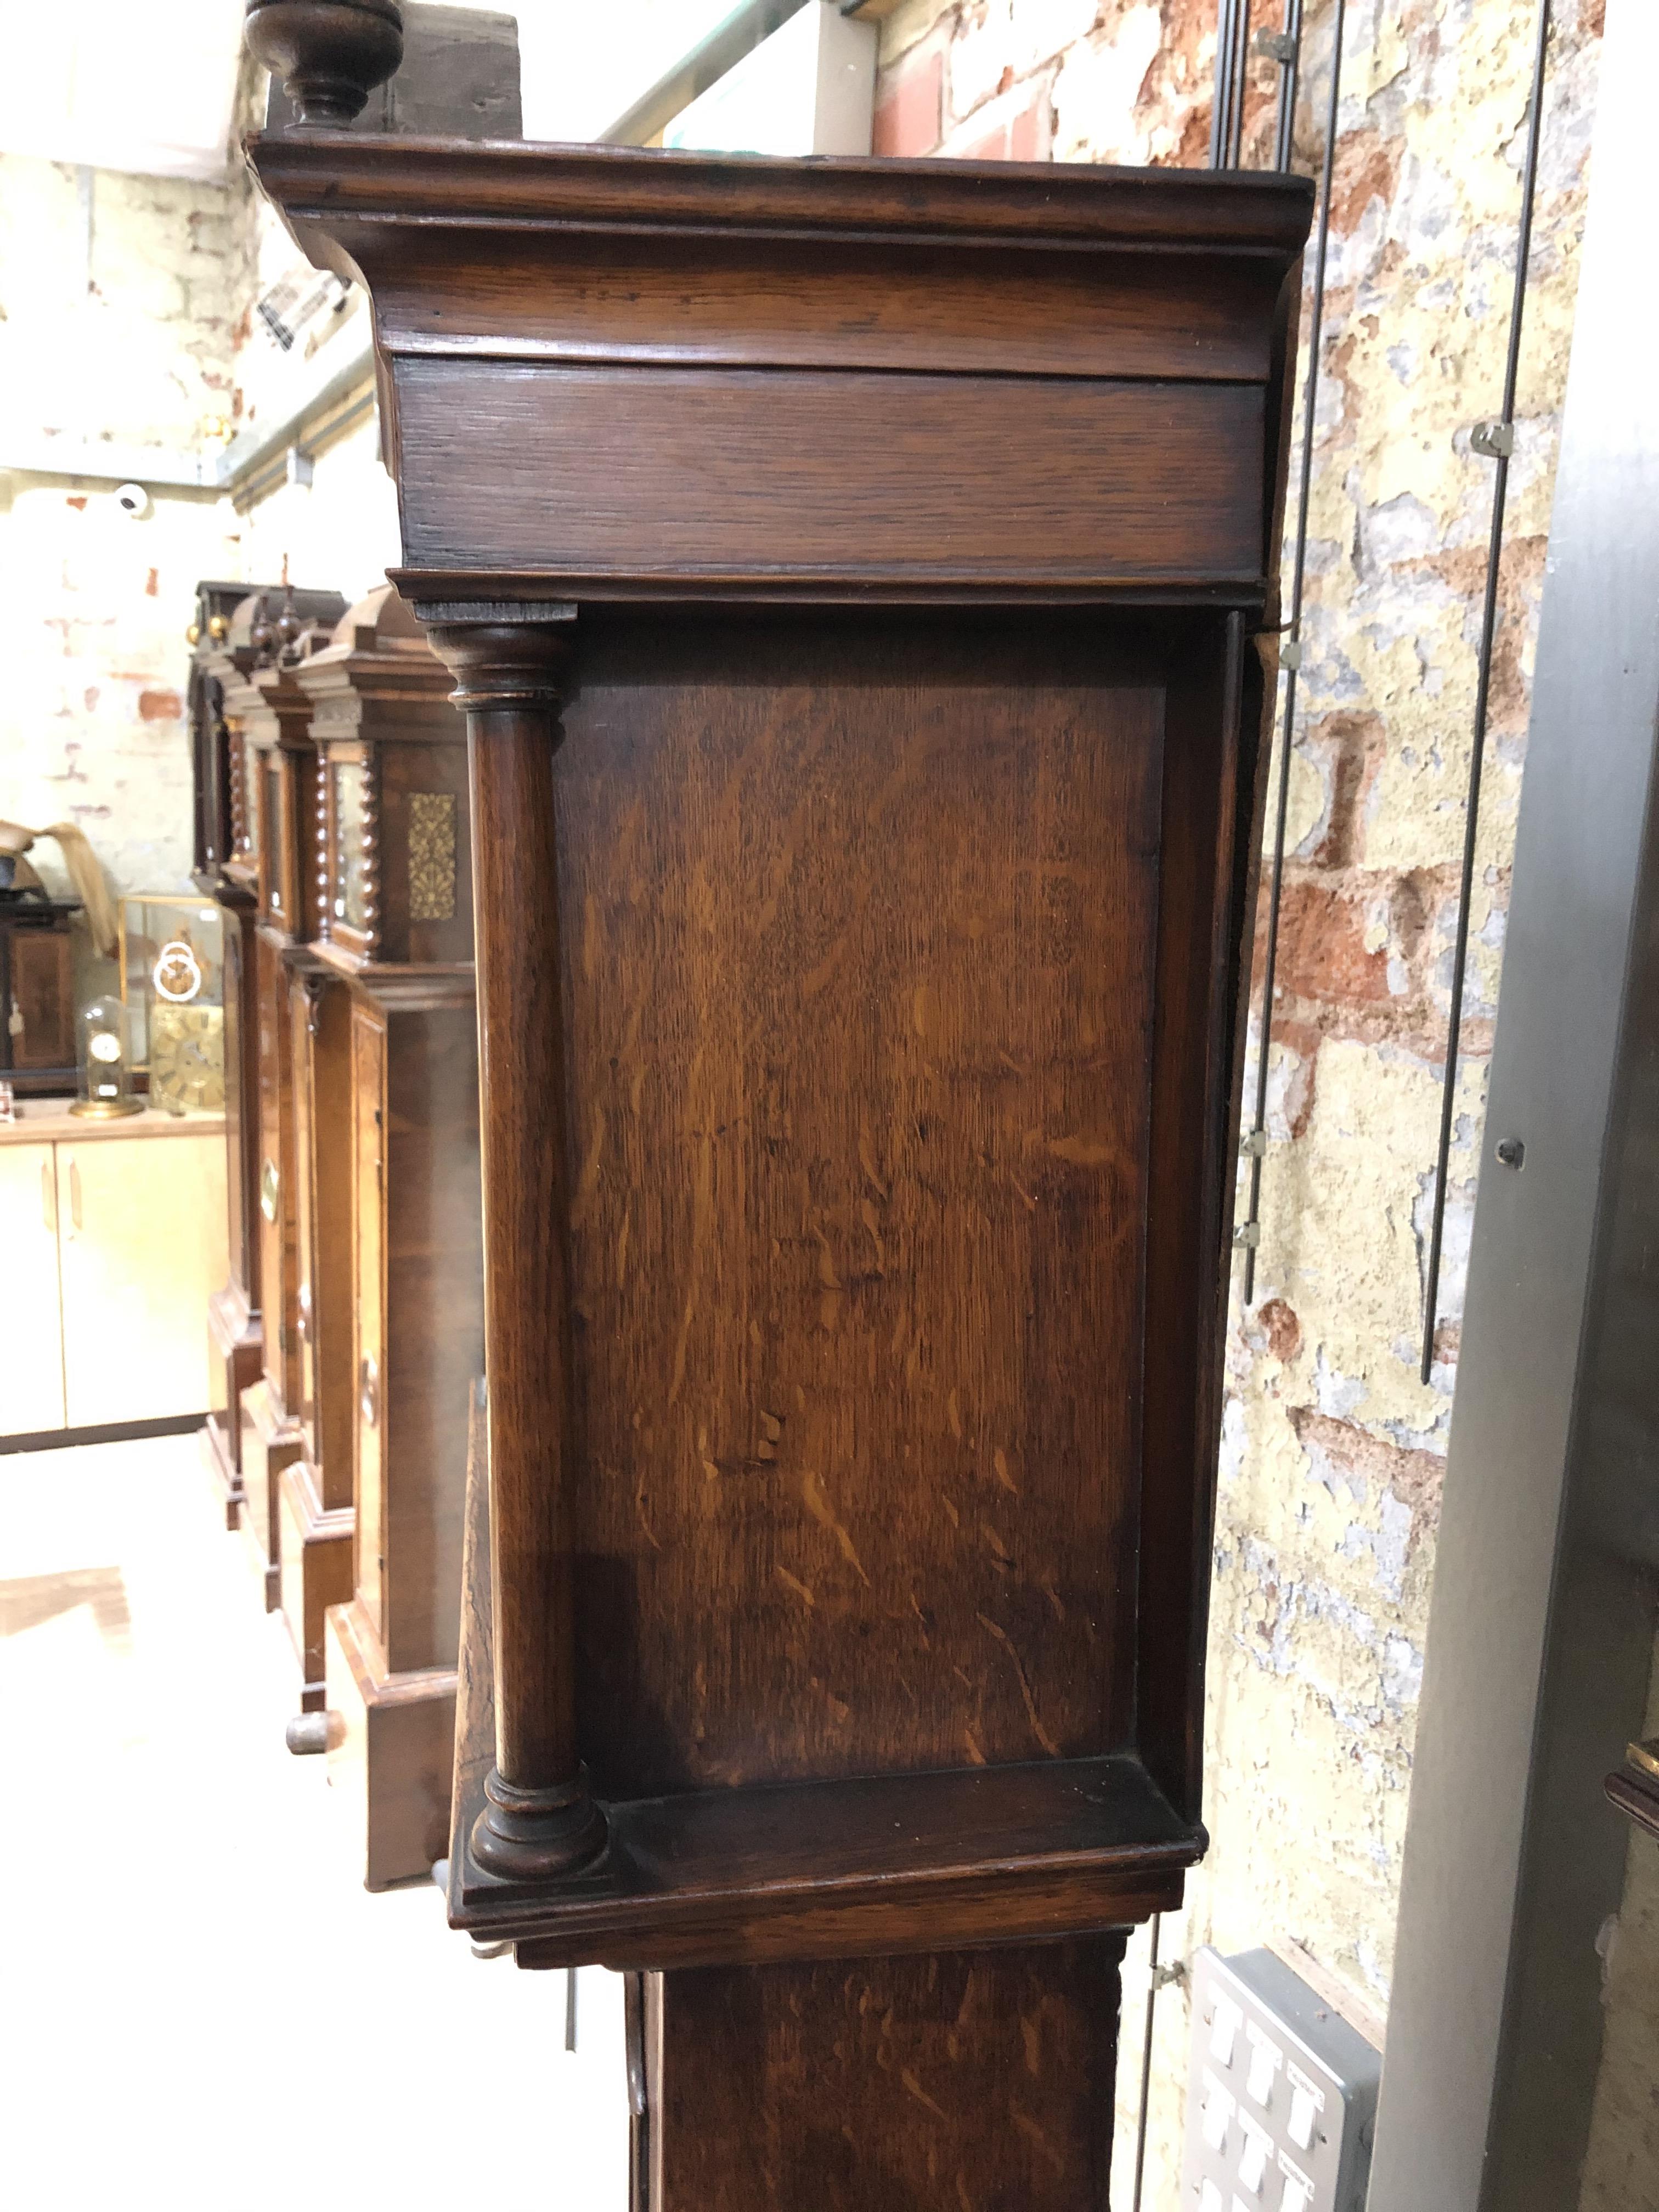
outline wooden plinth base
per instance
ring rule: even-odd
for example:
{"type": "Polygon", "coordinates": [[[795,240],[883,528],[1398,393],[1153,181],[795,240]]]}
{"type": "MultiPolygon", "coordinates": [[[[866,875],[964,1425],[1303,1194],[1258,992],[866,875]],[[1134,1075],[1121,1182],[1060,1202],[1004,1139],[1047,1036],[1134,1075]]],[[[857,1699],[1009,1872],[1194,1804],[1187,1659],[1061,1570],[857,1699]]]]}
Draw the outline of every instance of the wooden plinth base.
{"type": "Polygon", "coordinates": [[[263,1334],[259,1318],[251,1315],[243,1293],[229,1284],[210,1298],[208,1310],[210,1412],[204,1435],[210,1468],[223,1501],[228,1529],[236,1528],[243,1493],[240,1465],[240,1405],[242,1394],[258,1382],[261,1370],[263,1334]]]}
{"type": "Polygon", "coordinates": [[[629,1977],[629,2073],[635,2111],[634,2212],[703,2212],[721,2204],[751,2212],[1102,2212],[1108,2211],[1123,1932],[1042,1945],[805,1966],[707,1969],[629,1977]]]}
{"type": "Polygon", "coordinates": [[[240,1509],[244,1497],[237,1457],[231,1448],[231,1434],[226,1415],[211,1411],[200,1432],[204,1455],[216,1498],[222,1506],[227,1528],[234,1531],[239,1525],[240,1509]]]}
{"type": "Polygon", "coordinates": [[[266,1610],[276,1610],[281,1601],[280,1535],[278,1499],[281,1472],[303,1454],[304,1432],[286,1417],[263,1376],[240,1395],[240,1451],[243,1494],[237,1513],[254,1568],[263,1577],[266,1610]]]}
{"type": "Polygon", "coordinates": [[[365,1885],[373,1891],[427,1873],[448,1848],[456,1684],[454,1669],[391,1672],[382,1644],[356,1599],[328,1611],[325,1638],[327,1707],[330,1714],[329,1779],[361,1821],[365,1885]]]}
{"type": "Polygon", "coordinates": [[[304,1455],[283,1467],[276,1482],[281,1608],[301,1667],[302,1683],[301,1710],[310,1713],[325,1710],[325,1622],[328,1607],[345,1601],[351,1593],[354,1511],[349,1505],[328,1509],[322,1501],[319,1470],[304,1455]]]}

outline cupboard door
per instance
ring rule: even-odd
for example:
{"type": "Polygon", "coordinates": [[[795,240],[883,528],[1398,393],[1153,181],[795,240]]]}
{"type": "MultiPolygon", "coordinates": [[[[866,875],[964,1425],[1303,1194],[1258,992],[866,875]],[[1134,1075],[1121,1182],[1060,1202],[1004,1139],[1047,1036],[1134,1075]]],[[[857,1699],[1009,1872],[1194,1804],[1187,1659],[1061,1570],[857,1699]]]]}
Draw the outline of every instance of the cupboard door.
{"type": "Polygon", "coordinates": [[[304,1431],[306,1456],[314,1466],[319,1462],[317,1298],[315,1287],[317,1222],[314,1176],[314,1036],[304,979],[297,975],[290,981],[288,1018],[291,1051],[292,1115],[295,1131],[292,1202],[295,1231],[296,1361],[299,1394],[288,1408],[304,1431]]]}
{"type": "Polygon", "coordinates": [[[210,1401],[207,1335],[201,1316],[222,1269],[226,1233],[223,1150],[218,1133],[58,1144],[57,1157],[66,1414],[70,1427],[131,1422],[206,1411],[210,1401]]]}
{"type": "Polygon", "coordinates": [[[65,1423],[63,1353],[59,1299],[56,1176],[52,1145],[0,1146],[0,1250],[4,1253],[9,1290],[4,1327],[0,1328],[0,1427],[9,1436],[63,1428],[65,1423]]]}
{"type": "Polygon", "coordinates": [[[356,1267],[356,1508],[357,1586],[360,1600],[379,1637],[386,1636],[385,1582],[386,1523],[385,1480],[385,1139],[386,1030],[377,1014],[362,1003],[353,1003],[351,1045],[354,1137],[353,1239],[356,1267]]]}
{"type": "Polygon", "coordinates": [[[258,1265],[264,1325],[264,1370],[282,1415],[295,1418],[301,1401],[297,1231],[298,1212],[295,1194],[295,1158],[288,981],[278,943],[258,932],[253,946],[258,982],[258,1265]]]}

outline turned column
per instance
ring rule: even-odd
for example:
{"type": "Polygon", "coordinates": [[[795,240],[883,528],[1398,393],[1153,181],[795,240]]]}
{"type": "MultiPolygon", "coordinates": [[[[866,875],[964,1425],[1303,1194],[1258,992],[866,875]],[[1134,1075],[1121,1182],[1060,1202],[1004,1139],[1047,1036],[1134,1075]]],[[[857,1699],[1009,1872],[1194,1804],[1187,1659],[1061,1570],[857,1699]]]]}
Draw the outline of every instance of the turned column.
{"type": "Polygon", "coordinates": [[[478,1023],[492,1585],[495,1592],[495,1759],[471,1843],[479,1866],[505,1878],[537,1879],[578,1868],[604,1850],[606,1830],[575,1749],[570,1495],[573,1463],[563,1046],[553,770],[560,704],[574,647],[574,607],[561,605],[481,610],[428,604],[416,608],[436,651],[454,673],[468,730],[478,1023]]]}

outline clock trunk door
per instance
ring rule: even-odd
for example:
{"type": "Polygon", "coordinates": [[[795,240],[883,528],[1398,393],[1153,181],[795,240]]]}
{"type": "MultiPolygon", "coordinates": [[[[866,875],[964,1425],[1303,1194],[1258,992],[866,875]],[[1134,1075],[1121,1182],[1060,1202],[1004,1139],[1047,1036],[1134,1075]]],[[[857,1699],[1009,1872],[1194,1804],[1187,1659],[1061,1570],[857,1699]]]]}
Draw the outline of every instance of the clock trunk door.
{"type": "Polygon", "coordinates": [[[295,1161],[289,994],[279,948],[262,930],[255,937],[255,957],[258,969],[258,1113],[259,1159],[257,1189],[259,1266],[265,1332],[264,1369],[266,1378],[285,1415],[295,1413],[300,1403],[297,1222],[293,1187],[295,1161]]]}
{"type": "Polygon", "coordinates": [[[359,1003],[353,1006],[351,1050],[355,1162],[353,1210],[356,1276],[357,1583],[360,1600],[379,1636],[386,1636],[385,1580],[385,1139],[386,1031],[375,1012],[359,1003]]]}

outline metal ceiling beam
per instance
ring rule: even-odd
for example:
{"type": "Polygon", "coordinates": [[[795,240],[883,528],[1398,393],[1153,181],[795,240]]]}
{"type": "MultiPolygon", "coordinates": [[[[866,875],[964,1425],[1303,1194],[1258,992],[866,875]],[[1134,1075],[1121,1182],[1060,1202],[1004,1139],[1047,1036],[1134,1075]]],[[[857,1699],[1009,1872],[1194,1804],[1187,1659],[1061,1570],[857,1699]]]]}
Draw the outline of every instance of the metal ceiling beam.
{"type": "Polygon", "coordinates": [[[597,134],[595,143],[640,146],[653,142],[677,115],[807,4],[807,0],[744,0],[606,129],[597,134]]]}

